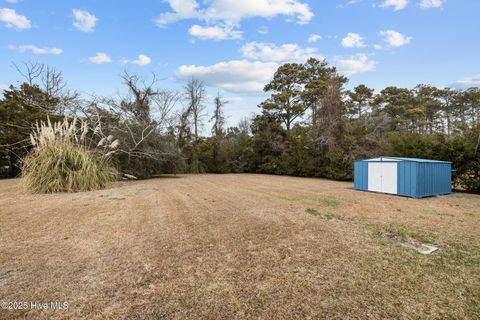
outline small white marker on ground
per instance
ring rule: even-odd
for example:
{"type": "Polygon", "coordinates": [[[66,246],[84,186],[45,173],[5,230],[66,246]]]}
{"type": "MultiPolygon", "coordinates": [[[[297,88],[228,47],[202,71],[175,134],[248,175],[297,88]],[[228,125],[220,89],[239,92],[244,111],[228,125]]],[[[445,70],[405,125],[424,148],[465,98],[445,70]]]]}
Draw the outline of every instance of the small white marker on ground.
{"type": "Polygon", "coordinates": [[[431,254],[439,250],[440,249],[436,246],[427,244],[424,244],[417,246],[407,243],[403,243],[403,242],[399,244],[407,248],[413,249],[422,254],[428,255],[426,254],[431,254]]]}

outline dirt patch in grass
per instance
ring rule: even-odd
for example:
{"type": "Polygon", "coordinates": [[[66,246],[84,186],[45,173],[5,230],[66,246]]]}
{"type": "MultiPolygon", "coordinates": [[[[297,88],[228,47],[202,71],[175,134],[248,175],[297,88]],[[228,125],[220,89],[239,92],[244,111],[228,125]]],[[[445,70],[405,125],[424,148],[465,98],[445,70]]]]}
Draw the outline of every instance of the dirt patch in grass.
{"type": "Polygon", "coordinates": [[[420,200],[353,191],[350,183],[313,179],[256,175],[187,175],[176,178],[117,183],[112,189],[85,193],[53,195],[31,195],[22,193],[19,180],[0,181],[0,300],[42,302],[65,301],[70,304],[67,311],[0,310],[0,319],[319,319],[480,319],[480,196],[463,194],[420,200]],[[433,241],[442,248],[437,254],[424,256],[385,240],[387,235],[417,242],[433,241]],[[439,215],[431,212],[447,212],[453,216],[439,215]]]}
{"type": "Polygon", "coordinates": [[[378,234],[388,239],[399,242],[408,243],[414,245],[419,245],[423,243],[434,243],[436,239],[436,235],[422,230],[416,230],[410,227],[403,225],[393,223],[389,223],[389,224],[377,226],[378,234]]]}

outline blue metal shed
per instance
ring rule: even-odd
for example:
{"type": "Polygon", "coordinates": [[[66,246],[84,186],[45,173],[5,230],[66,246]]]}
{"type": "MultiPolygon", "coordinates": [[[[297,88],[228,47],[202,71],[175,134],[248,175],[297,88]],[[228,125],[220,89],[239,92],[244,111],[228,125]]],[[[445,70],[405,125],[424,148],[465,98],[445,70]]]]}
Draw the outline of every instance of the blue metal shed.
{"type": "Polygon", "coordinates": [[[447,194],[451,193],[452,178],[452,166],[451,162],[422,159],[412,158],[390,157],[381,157],[377,158],[354,161],[354,186],[355,190],[360,190],[393,194],[415,198],[419,198],[447,194]]]}

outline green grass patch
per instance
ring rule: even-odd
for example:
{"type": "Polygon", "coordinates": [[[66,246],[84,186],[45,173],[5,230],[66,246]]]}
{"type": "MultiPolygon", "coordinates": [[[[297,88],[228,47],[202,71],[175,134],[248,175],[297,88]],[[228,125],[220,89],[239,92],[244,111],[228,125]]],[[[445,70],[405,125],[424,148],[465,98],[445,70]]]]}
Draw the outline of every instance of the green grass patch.
{"type": "Polygon", "coordinates": [[[343,216],[330,212],[326,212],[321,215],[322,217],[323,218],[327,220],[334,220],[332,219],[338,220],[342,220],[340,221],[346,220],[343,216]]]}
{"type": "Polygon", "coordinates": [[[340,207],[341,204],[339,200],[333,197],[321,197],[319,200],[320,204],[324,207],[327,207],[335,209],[340,207]]]}
{"type": "Polygon", "coordinates": [[[307,213],[314,216],[317,216],[323,219],[328,220],[334,220],[332,219],[339,220],[346,220],[343,216],[330,212],[320,212],[317,210],[313,208],[308,208],[304,211],[307,213]]]}

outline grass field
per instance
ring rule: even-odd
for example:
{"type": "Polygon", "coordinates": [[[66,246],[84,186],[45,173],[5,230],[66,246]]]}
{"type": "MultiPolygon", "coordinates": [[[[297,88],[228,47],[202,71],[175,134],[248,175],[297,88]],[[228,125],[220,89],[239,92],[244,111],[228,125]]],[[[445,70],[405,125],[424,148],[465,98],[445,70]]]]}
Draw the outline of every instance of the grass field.
{"type": "Polygon", "coordinates": [[[108,190],[75,194],[31,195],[21,192],[20,180],[0,180],[0,301],[48,303],[55,301],[68,303],[68,310],[0,310],[0,319],[365,319],[480,319],[480,195],[459,194],[418,200],[351,190],[353,184],[316,179],[244,174],[240,175],[190,175],[121,183],[108,190]],[[433,243],[441,249],[432,255],[422,255],[398,244],[402,241],[412,243],[433,243]]]}

